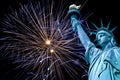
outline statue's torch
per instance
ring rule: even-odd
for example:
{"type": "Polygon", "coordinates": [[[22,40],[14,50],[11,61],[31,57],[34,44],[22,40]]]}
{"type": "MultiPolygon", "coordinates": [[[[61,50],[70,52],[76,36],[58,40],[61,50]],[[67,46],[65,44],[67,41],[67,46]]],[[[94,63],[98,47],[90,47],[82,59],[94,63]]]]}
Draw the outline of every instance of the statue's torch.
{"type": "Polygon", "coordinates": [[[68,18],[74,17],[78,19],[80,16],[80,10],[79,10],[81,6],[81,5],[78,6],[74,4],[73,4],[69,6],[69,10],[67,14],[68,18]]]}
{"type": "MultiPolygon", "coordinates": [[[[80,10],[79,10],[81,6],[81,5],[78,6],[74,4],[73,4],[69,6],[69,11],[68,9],[67,17],[71,19],[72,22],[74,19],[79,19],[80,15],[80,10]]],[[[73,30],[76,31],[76,27],[74,26],[73,25],[73,30]]]]}

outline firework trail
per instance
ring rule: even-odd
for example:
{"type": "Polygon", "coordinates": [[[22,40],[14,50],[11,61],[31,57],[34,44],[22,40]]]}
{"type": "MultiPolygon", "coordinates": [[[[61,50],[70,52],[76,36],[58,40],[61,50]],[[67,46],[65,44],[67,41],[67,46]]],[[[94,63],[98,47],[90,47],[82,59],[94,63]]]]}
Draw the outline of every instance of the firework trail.
{"type": "Polygon", "coordinates": [[[86,75],[86,66],[82,63],[82,59],[84,62],[84,54],[82,53],[84,49],[79,42],[77,36],[74,36],[73,31],[72,32],[70,21],[66,19],[65,15],[65,11],[66,11],[68,6],[67,5],[65,9],[63,6],[63,2],[60,2],[57,8],[55,4],[53,2],[55,1],[49,2],[51,1],[46,1],[46,3],[38,2],[32,3],[31,1],[29,4],[25,5],[21,5],[21,8],[7,15],[3,23],[2,32],[4,35],[4,37],[0,39],[3,43],[3,44],[0,49],[4,49],[4,53],[3,56],[10,58],[14,60],[13,63],[17,63],[20,64],[16,67],[18,68],[22,68],[29,73],[33,75],[26,78],[26,80],[64,80],[66,79],[64,73],[68,74],[71,80],[75,80],[79,79],[80,75],[79,73],[85,73],[86,75]],[[81,62],[75,61],[76,56],[77,57],[81,58],[81,62]],[[75,64],[79,65],[79,68],[78,66],[77,68],[75,64]]]}

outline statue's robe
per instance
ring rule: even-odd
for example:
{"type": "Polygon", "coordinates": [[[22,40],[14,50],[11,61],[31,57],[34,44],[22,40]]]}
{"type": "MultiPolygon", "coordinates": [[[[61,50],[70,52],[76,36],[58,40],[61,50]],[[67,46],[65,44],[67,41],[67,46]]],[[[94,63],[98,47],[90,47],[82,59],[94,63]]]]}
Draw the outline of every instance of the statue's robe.
{"type": "Polygon", "coordinates": [[[91,64],[90,65],[88,73],[89,80],[120,80],[120,48],[118,47],[113,47],[108,50],[104,51],[101,50],[101,49],[94,47],[96,46],[92,43],[88,43],[90,44],[88,45],[86,51],[85,56],[87,63],[91,64]]]}

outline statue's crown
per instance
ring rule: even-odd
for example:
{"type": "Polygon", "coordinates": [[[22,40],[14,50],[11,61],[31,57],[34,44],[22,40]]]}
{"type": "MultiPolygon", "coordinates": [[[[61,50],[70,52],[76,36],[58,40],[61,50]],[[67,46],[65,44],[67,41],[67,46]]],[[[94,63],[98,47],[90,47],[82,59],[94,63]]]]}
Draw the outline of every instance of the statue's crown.
{"type": "Polygon", "coordinates": [[[101,31],[103,31],[111,35],[112,36],[113,36],[113,32],[117,27],[117,26],[110,30],[109,27],[110,29],[110,20],[108,23],[106,27],[104,27],[102,19],[101,20],[101,27],[99,28],[96,24],[92,23],[93,25],[96,29],[96,30],[97,31],[91,32],[91,34],[95,34],[96,35],[101,31]]]}

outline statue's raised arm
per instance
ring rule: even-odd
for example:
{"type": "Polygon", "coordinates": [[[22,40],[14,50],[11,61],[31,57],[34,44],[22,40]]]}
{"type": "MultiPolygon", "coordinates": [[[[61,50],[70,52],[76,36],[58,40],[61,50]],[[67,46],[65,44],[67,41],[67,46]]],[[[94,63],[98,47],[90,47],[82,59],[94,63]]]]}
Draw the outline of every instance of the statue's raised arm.
{"type": "Polygon", "coordinates": [[[74,4],[73,4],[69,6],[69,10],[67,14],[68,16],[71,20],[72,25],[73,29],[73,30],[78,32],[78,36],[79,36],[81,42],[85,48],[86,49],[88,45],[88,44],[90,41],[90,40],[86,33],[83,29],[81,24],[79,20],[78,22],[78,19],[80,15],[80,11],[79,10],[81,5],[77,6],[74,4]]]}

